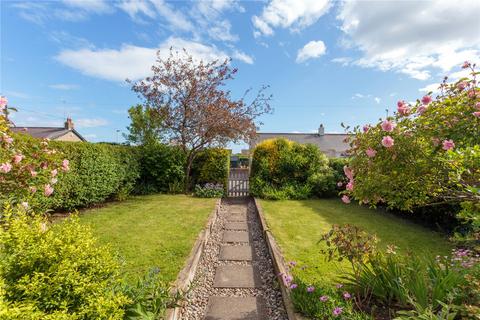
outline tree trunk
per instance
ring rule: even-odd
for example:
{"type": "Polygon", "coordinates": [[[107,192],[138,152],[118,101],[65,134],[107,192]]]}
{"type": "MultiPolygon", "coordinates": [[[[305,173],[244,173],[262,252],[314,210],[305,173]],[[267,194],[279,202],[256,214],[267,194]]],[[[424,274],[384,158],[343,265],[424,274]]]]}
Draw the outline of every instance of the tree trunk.
{"type": "Polygon", "coordinates": [[[192,152],[190,152],[187,157],[185,169],[185,176],[184,193],[186,194],[189,192],[190,188],[190,176],[191,168],[193,163],[194,155],[192,152]]]}

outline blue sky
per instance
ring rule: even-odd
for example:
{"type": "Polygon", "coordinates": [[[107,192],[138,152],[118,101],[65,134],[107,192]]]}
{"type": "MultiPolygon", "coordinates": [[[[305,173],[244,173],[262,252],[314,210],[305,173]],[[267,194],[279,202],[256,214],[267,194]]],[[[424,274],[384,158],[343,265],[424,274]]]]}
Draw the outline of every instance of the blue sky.
{"type": "Polygon", "coordinates": [[[139,79],[148,75],[156,50],[167,51],[169,47],[185,48],[194,56],[204,59],[232,57],[232,64],[239,68],[238,77],[228,86],[238,98],[247,89],[270,85],[275,113],[263,117],[261,131],[286,132],[311,132],[323,122],[327,132],[342,132],[341,122],[352,126],[372,122],[385,115],[385,108],[393,112],[397,99],[413,101],[435,86],[448,73],[453,80],[462,76],[459,67],[464,60],[480,63],[480,1],[372,1],[284,0],[262,1],[180,1],[144,0],[132,1],[67,0],[52,2],[41,2],[1,1],[1,51],[0,90],[19,111],[13,118],[18,126],[61,126],[66,116],[72,117],[79,132],[91,141],[122,141],[121,134],[128,124],[127,109],[139,101],[124,79],[139,79]]]}

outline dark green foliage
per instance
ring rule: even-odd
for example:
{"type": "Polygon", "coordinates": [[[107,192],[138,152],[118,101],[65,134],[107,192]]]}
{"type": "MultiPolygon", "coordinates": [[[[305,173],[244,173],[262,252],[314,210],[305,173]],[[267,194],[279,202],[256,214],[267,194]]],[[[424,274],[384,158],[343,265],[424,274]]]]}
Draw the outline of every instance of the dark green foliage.
{"type": "Polygon", "coordinates": [[[52,142],[52,146],[59,152],[63,153],[64,157],[70,161],[70,171],[62,176],[58,183],[54,186],[55,190],[52,196],[46,199],[49,208],[55,210],[70,210],[75,208],[84,207],[103,202],[108,199],[124,200],[134,190],[140,174],[139,155],[137,148],[125,146],[104,144],[95,144],[84,142],[52,142]]]}
{"type": "Polygon", "coordinates": [[[220,184],[226,187],[228,178],[230,162],[230,153],[228,150],[219,148],[212,148],[210,149],[206,149],[200,152],[194,160],[191,173],[192,178],[191,181],[194,185],[203,185],[207,183],[220,184]]]}
{"type": "Polygon", "coordinates": [[[275,139],[265,141],[257,146],[253,152],[251,173],[250,178],[250,190],[252,195],[268,199],[305,199],[314,196],[324,196],[331,195],[335,187],[332,171],[328,166],[328,159],[316,146],[309,144],[304,145],[283,139],[275,139]]]}
{"type": "Polygon", "coordinates": [[[184,154],[180,148],[176,146],[170,146],[163,144],[157,143],[155,144],[147,145],[140,147],[141,157],[141,165],[142,175],[139,193],[146,193],[160,192],[167,193],[181,193],[183,190],[183,182],[185,177],[184,170],[185,162],[186,160],[184,154]]]}

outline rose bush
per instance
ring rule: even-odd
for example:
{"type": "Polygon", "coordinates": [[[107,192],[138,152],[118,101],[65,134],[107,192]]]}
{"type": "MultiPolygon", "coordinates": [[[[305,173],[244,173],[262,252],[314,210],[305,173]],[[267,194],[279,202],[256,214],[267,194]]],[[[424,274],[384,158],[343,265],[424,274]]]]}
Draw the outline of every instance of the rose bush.
{"type": "MultiPolygon", "coordinates": [[[[431,92],[414,103],[398,101],[396,113],[374,125],[354,128],[350,141],[351,162],[344,172],[349,180],[349,185],[344,193],[343,201],[347,203],[353,198],[360,202],[374,206],[381,203],[393,208],[410,211],[418,207],[449,203],[459,203],[463,206],[462,216],[473,226],[478,225],[480,209],[480,91],[476,77],[479,73],[475,71],[475,66],[467,62],[463,67],[469,71],[469,77],[463,78],[454,83],[447,83],[447,77],[440,86],[441,93],[434,99],[431,92]]],[[[478,230],[472,233],[478,237],[478,230]]]]}

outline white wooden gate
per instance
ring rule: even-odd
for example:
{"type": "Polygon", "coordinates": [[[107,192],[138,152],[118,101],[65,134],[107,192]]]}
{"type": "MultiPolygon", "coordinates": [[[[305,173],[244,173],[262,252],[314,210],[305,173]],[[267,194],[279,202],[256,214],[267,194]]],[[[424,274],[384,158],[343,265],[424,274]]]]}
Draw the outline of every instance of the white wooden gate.
{"type": "Polygon", "coordinates": [[[237,168],[231,168],[230,170],[228,182],[228,197],[244,197],[249,195],[249,169],[237,168]]]}

